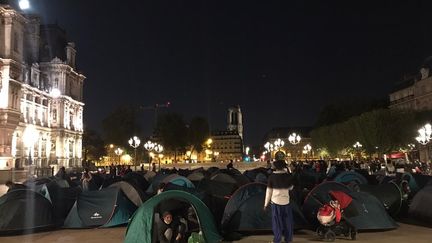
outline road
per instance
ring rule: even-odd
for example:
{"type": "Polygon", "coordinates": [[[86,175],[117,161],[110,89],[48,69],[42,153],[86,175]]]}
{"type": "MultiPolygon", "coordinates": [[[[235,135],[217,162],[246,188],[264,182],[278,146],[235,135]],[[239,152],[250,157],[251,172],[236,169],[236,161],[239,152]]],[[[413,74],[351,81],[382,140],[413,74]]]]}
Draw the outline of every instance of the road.
{"type": "MultiPolygon", "coordinates": [[[[126,229],[125,227],[116,227],[118,228],[98,229],[62,230],[19,236],[0,237],[0,242],[9,243],[63,243],[74,243],[78,242],[93,243],[116,243],[123,242],[126,229]]],[[[432,242],[431,238],[432,234],[432,228],[428,228],[424,227],[405,224],[400,224],[400,228],[391,231],[379,232],[359,233],[358,238],[355,242],[382,243],[396,243],[400,242],[419,243],[428,243],[432,242]]],[[[294,233],[294,243],[301,242],[319,242],[320,240],[316,236],[314,232],[305,230],[294,233]]],[[[257,243],[272,242],[272,235],[256,235],[243,238],[242,240],[233,242],[252,243],[257,243]]],[[[338,242],[353,242],[353,241],[340,238],[335,241],[338,242]]]]}

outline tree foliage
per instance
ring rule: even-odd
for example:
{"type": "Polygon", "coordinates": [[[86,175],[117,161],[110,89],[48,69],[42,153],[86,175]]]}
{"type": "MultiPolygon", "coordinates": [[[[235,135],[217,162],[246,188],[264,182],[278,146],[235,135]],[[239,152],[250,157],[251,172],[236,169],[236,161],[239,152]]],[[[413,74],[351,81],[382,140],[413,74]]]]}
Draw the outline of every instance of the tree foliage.
{"type": "Polygon", "coordinates": [[[188,139],[187,143],[191,148],[191,152],[195,150],[199,153],[202,152],[204,143],[209,137],[210,136],[209,127],[208,123],[206,119],[202,117],[193,117],[188,127],[188,139]]]}
{"type": "Polygon", "coordinates": [[[141,130],[138,120],[137,114],[138,110],[134,107],[130,106],[119,106],[105,118],[102,122],[102,127],[105,140],[107,143],[111,143],[119,145],[128,146],[127,142],[132,135],[138,134],[141,130]]]}
{"type": "Polygon", "coordinates": [[[83,151],[83,160],[86,161],[95,161],[99,160],[99,158],[105,155],[105,153],[104,142],[100,136],[96,131],[92,130],[85,130],[83,136],[83,145],[82,143],[83,151]]]}
{"type": "Polygon", "coordinates": [[[178,152],[183,151],[187,144],[187,128],[183,118],[180,114],[176,113],[167,113],[158,116],[156,127],[156,132],[155,130],[156,135],[160,140],[160,142],[164,145],[165,149],[170,151],[174,151],[175,155],[175,161],[178,152]]]}
{"type": "Polygon", "coordinates": [[[386,153],[394,151],[404,147],[408,144],[412,142],[419,125],[418,117],[414,112],[397,110],[384,109],[380,109],[364,113],[358,116],[353,117],[344,122],[339,123],[327,126],[323,126],[315,129],[310,133],[315,146],[319,148],[326,148],[329,153],[335,156],[343,149],[351,149],[354,143],[358,141],[362,144],[365,151],[370,154],[375,152],[386,153]]]}

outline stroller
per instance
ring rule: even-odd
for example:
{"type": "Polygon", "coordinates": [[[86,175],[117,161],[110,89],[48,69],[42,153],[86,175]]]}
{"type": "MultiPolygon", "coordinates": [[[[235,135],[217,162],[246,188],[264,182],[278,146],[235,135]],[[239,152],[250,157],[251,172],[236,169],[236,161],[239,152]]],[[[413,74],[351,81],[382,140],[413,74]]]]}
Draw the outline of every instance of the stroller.
{"type": "Polygon", "coordinates": [[[350,237],[354,241],[356,238],[357,232],[354,226],[349,223],[344,215],[345,212],[355,214],[355,208],[351,206],[352,198],[348,195],[341,191],[330,191],[329,193],[332,199],[334,199],[329,202],[324,204],[320,202],[322,205],[319,209],[317,214],[317,218],[320,224],[316,231],[319,237],[325,241],[335,241],[336,236],[343,235],[346,237],[350,237]]]}

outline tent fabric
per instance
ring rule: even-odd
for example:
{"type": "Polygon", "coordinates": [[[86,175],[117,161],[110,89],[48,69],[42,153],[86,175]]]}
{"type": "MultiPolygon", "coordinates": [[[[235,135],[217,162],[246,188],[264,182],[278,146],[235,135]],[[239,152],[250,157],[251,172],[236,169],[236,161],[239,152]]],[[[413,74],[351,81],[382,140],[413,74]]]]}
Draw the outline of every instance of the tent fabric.
{"type": "Polygon", "coordinates": [[[234,184],[237,184],[237,181],[231,176],[225,173],[217,173],[213,175],[212,175],[210,179],[211,180],[219,182],[234,184]]]}
{"type": "Polygon", "coordinates": [[[403,198],[402,193],[398,185],[394,182],[389,182],[391,183],[387,183],[376,185],[360,185],[359,187],[360,191],[369,193],[374,196],[382,203],[384,207],[390,215],[394,217],[398,215],[401,209],[403,202],[403,198]]]}
{"type": "Polygon", "coordinates": [[[136,185],[143,191],[147,189],[150,184],[144,177],[141,173],[135,172],[130,172],[123,176],[123,180],[125,181],[132,182],[136,185]]]}
{"type": "Polygon", "coordinates": [[[98,226],[106,227],[126,224],[133,213],[136,209],[136,207],[124,194],[119,188],[111,187],[113,188],[108,188],[98,191],[86,191],[81,193],[68,215],[64,223],[64,228],[81,228],[100,227],[98,226]]]}
{"type": "Polygon", "coordinates": [[[362,192],[352,192],[348,194],[353,198],[352,203],[357,210],[358,215],[352,217],[348,217],[349,222],[353,225],[359,230],[388,230],[397,228],[398,226],[395,221],[391,218],[380,201],[377,198],[370,194],[362,192]]]}
{"type": "Polygon", "coordinates": [[[362,175],[356,172],[352,171],[346,171],[341,173],[340,173],[333,179],[336,183],[337,182],[344,184],[347,184],[354,183],[358,185],[363,184],[368,184],[368,180],[362,175]]]}
{"type": "Polygon", "coordinates": [[[147,171],[144,175],[144,179],[150,183],[151,183],[153,179],[156,175],[156,173],[152,171],[147,171]]]}
{"type": "Polygon", "coordinates": [[[135,204],[136,207],[142,206],[141,205],[146,198],[141,190],[135,185],[131,182],[130,183],[125,181],[120,181],[110,185],[109,188],[113,187],[118,188],[119,188],[130,201],[135,204]]]}
{"type": "Polygon", "coordinates": [[[203,172],[199,171],[195,172],[194,172],[188,175],[187,178],[188,179],[191,181],[200,181],[205,178],[205,176],[203,172]]]}
{"type": "Polygon", "coordinates": [[[161,173],[157,173],[153,178],[151,183],[145,192],[148,194],[155,194],[157,191],[159,184],[162,183],[165,178],[169,176],[169,174],[161,173]]]}
{"type": "MultiPolygon", "coordinates": [[[[262,211],[262,208],[264,204],[266,189],[266,185],[261,183],[249,183],[239,188],[230,198],[225,208],[221,223],[223,232],[228,233],[237,231],[238,232],[247,232],[261,230],[272,231],[272,221],[271,210],[262,211]]],[[[294,228],[298,229],[303,228],[307,228],[308,224],[297,204],[294,200],[291,200],[291,204],[293,209],[294,223],[294,228]]]]}
{"type": "Polygon", "coordinates": [[[125,238],[125,243],[136,243],[140,242],[148,243],[152,243],[152,234],[155,209],[162,201],[172,199],[184,200],[192,205],[196,212],[200,223],[200,227],[206,242],[218,242],[222,239],[218,233],[214,224],[213,217],[209,210],[202,201],[191,194],[183,191],[172,190],[170,191],[164,192],[153,197],[147,201],[136,211],[128,225],[125,238]]]}
{"type": "Polygon", "coordinates": [[[163,182],[166,184],[170,183],[175,185],[187,188],[195,188],[195,186],[190,180],[185,177],[175,174],[171,174],[163,179],[163,182]]]}
{"type": "Polygon", "coordinates": [[[375,196],[362,192],[353,192],[345,185],[335,182],[324,182],[314,188],[307,196],[303,205],[303,211],[305,216],[312,225],[316,226],[320,225],[316,217],[318,210],[321,205],[330,201],[331,199],[328,191],[341,191],[349,195],[353,199],[349,208],[354,208],[357,213],[350,215],[345,215],[348,221],[359,230],[385,230],[394,229],[398,227],[394,220],[389,216],[381,202],[375,196]]]}
{"type": "Polygon", "coordinates": [[[14,190],[0,197],[0,234],[3,235],[5,234],[28,233],[38,230],[48,229],[54,227],[53,210],[51,203],[43,196],[31,190],[14,190]]]}
{"type": "Polygon", "coordinates": [[[430,208],[432,204],[432,185],[427,185],[429,186],[426,186],[417,193],[412,200],[412,201],[409,207],[409,216],[415,219],[426,222],[432,224],[432,211],[430,208]]]}

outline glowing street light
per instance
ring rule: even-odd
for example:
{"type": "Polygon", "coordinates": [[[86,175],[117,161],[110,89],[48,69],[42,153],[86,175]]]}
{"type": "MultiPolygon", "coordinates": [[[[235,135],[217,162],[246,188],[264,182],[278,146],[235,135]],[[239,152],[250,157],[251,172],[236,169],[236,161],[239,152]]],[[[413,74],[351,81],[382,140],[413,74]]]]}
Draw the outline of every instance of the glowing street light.
{"type": "Polygon", "coordinates": [[[129,145],[134,148],[135,155],[134,159],[134,163],[135,171],[137,171],[137,167],[136,169],[137,163],[137,154],[136,150],[138,146],[139,146],[141,141],[140,140],[137,136],[134,136],[128,140],[129,145]]]}
{"type": "Polygon", "coordinates": [[[309,144],[308,144],[304,146],[303,149],[303,153],[306,154],[306,158],[309,154],[309,153],[312,149],[311,145],[309,144]]]}
{"type": "Polygon", "coordinates": [[[30,4],[28,0],[20,0],[19,2],[19,6],[21,10],[26,10],[30,8],[30,4]]]}
{"type": "Polygon", "coordinates": [[[274,143],[274,147],[276,150],[280,150],[280,148],[282,148],[285,144],[285,143],[282,139],[278,138],[274,143]]]}
{"type": "Polygon", "coordinates": [[[430,142],[432,133],[432,129],[431,124],[429,124],[429,123],[425,125],[418,130],[418,134],[419,134],[415,139],[426,148],[426,163],[429,164],[429,153],[428,149],[426,145],[430,142]]]}
{"type": "Polygon", "coordinates": [[[299,143],[300,143],[301,139],[300,135],[295,133],[291,133],[293,134],[290,134],[288,138],[289,142],[293,145],[295,145],[299,143]]]}
{"type": "MultiPolygon", "coordinates": [[[[164,148],[161,144],[154,143],[149,140],[144,144],[144,148],[150,152],[151,155],[152,154],[154,155],[150,157],[153,159],[155,154],[150,151],[153,151],[160,155],[163,152],[164,148]]],[[[160,160],[161,158],[159,156],[159,172],[160,170],[160,160]]]]}
{"type": "Polygon", "coordinates": [[[61,93],[59,89],[55,88],[53,88],[50,92],[49,94],[54,98],[57,98],[61,96],[61,93]]]}
{"type": "Polygon", "coordinates": [[[270,158],[271,161],[272,158],[272,153],[270,152],[274,151],[274,145],[272,143],[268,142],[264,144],[264,147],[269,154],[270,158]]]}
{"type": "Polygon", "coordinates": [[[119,164],[121,164],[121,156],[123,152],[124,151],[120,148],[118,148],[114,151],[117,156],[119,156],[119,164]]]}
{"type": "Polygon", "coordinates": [[[362,145],[358,140],[353,146],[356,150],[358,154],[357,156],[359,160],[360,154],[360,150],[362,147],[362,145]]]}

